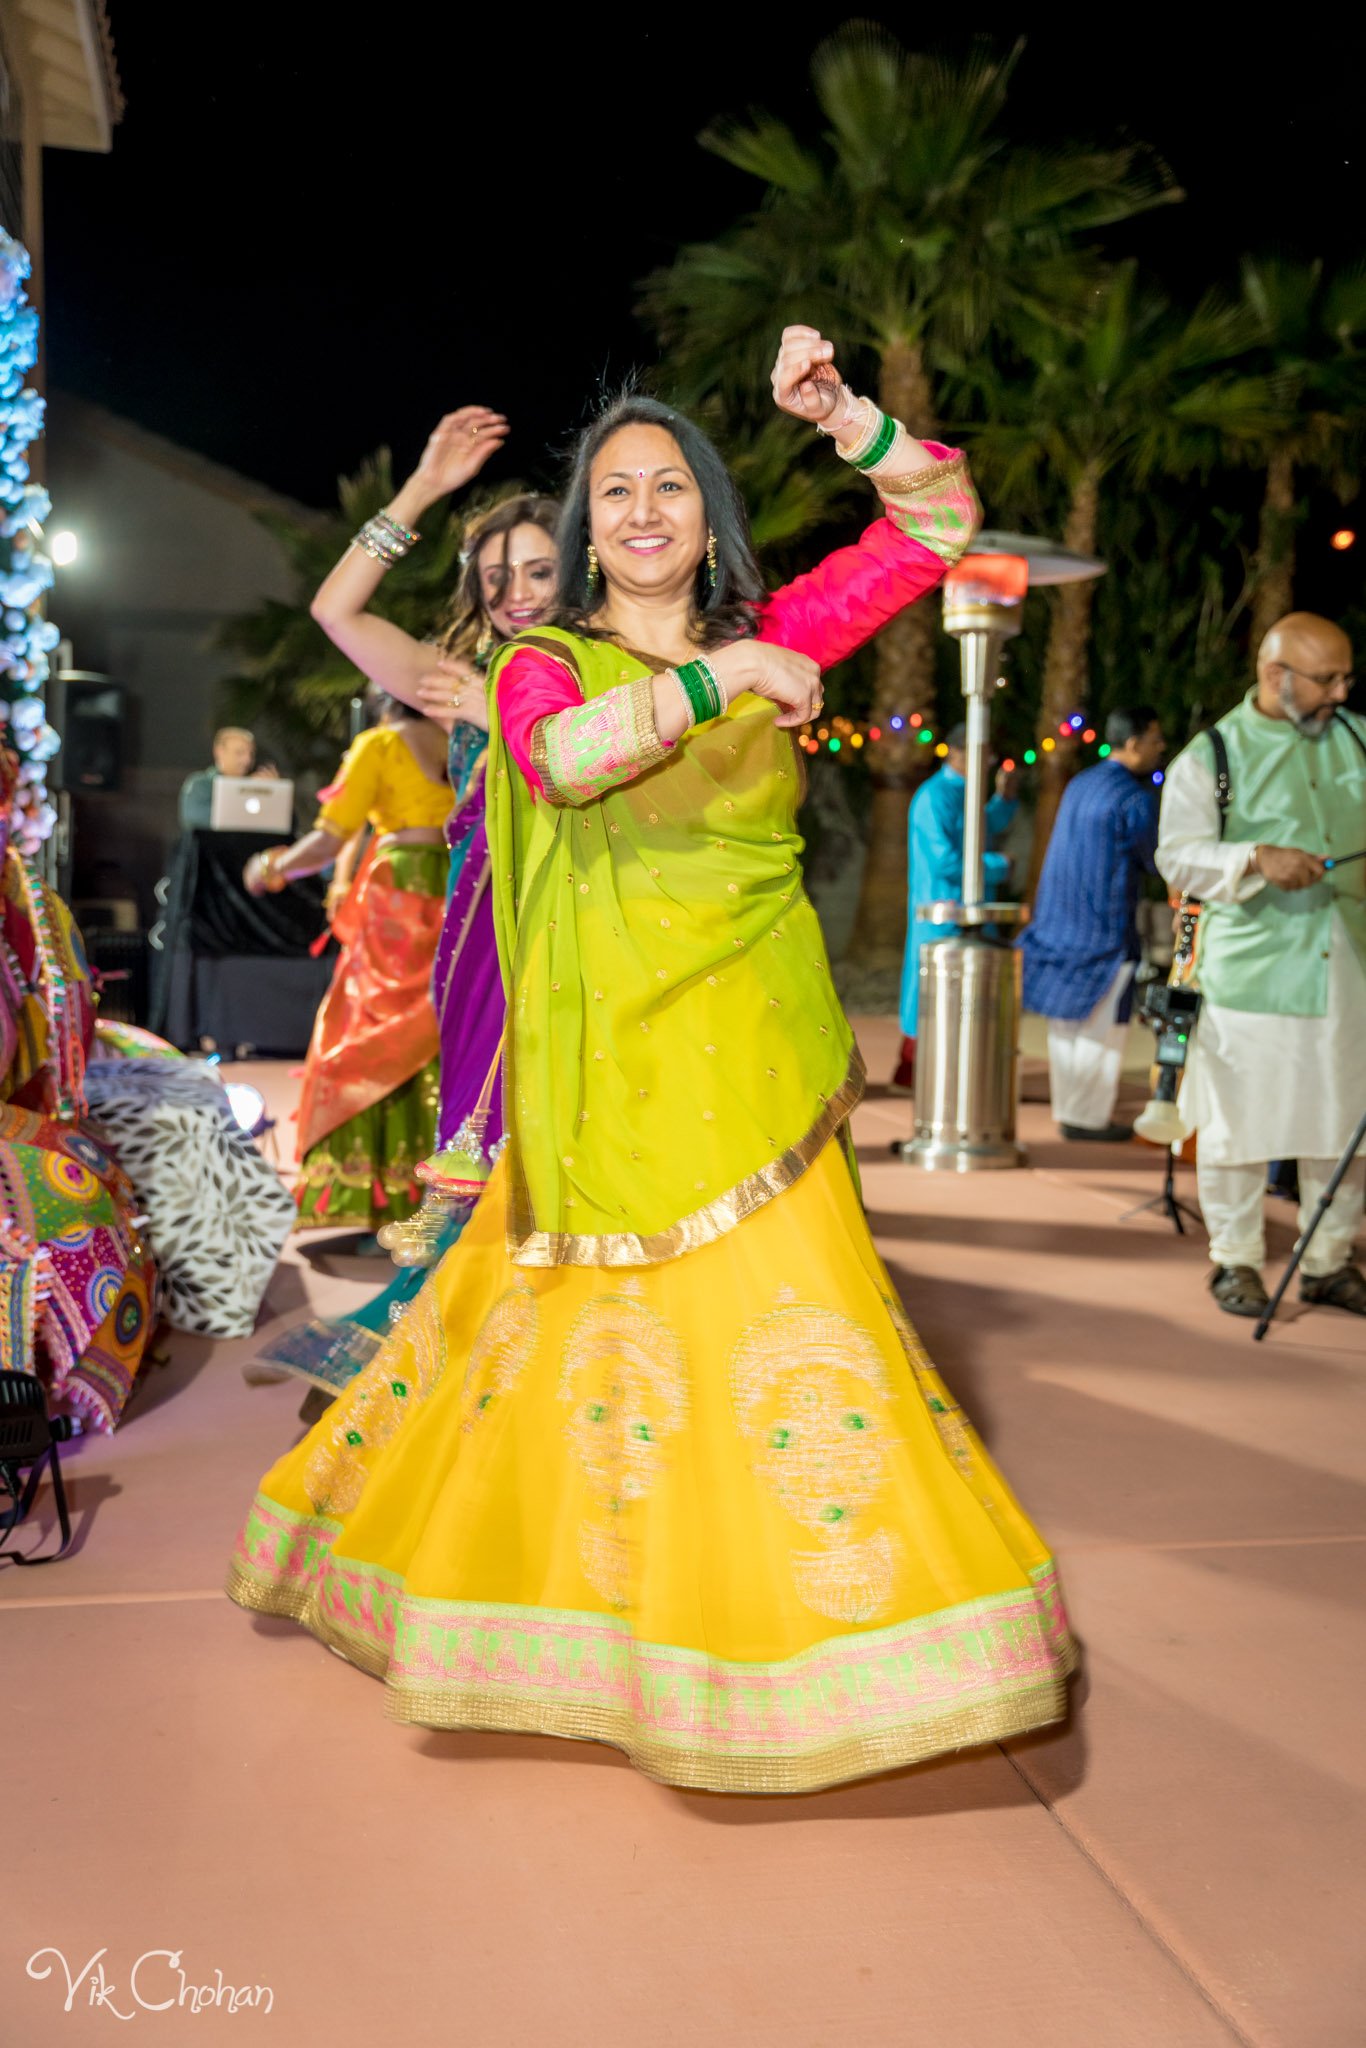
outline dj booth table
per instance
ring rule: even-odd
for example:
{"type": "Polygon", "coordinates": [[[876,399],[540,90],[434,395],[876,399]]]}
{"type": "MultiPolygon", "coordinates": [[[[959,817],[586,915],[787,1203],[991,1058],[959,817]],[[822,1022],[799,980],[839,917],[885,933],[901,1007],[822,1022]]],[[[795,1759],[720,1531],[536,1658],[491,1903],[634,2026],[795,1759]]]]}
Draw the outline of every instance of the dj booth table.
{"type": "Polygon", "coordinates": [[[182,1049],[199,1051],[207,1039],[230,1057],[240,1047],[261,1055],[298,1056],[306,1050],[316,1011],[331,977],[337,951],[332,941],[316,959],[309,950],[326,931],[322,880],[310,877],[278,893],[253,899],[242,885],[242,871],[251,855],[279,843],[279,834],[194,830],[182,833],[171,858],[160,950],[153,953],[149,1026],[182,1049]]]}

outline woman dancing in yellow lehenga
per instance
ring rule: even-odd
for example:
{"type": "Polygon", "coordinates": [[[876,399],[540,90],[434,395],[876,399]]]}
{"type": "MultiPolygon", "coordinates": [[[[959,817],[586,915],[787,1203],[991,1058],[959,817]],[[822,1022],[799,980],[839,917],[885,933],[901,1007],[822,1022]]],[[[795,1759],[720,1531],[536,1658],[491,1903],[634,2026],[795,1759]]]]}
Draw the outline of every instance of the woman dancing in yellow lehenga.
{"type": "Polygon", "coordinates": [[[786,330],[773,379],[778,405],[820,426],[876,487],[885,509],[858,543],[772,596],[759,583],[738,496],[714,448],[688,421],[647,399],[619,402],[583,436],[565,503],[560,623],[512,642],[492,669],[489,804],[500,952],[508,987],[507,1148],[469,1225],[384,1349],[317,1428],[267,1474],[241,1534],[228,1589],[244,1607],[290,1615],[355,1663],[382,1676],[396,1718],[441,1727],[523,1730],[614,1742],[649,1774],[682,1785],[748,1792],[798,1792],[1016,1733],[1060,1716],[1073,1649],[1048,1552],[923,1354],[874,1249],[858,1200],[846,1128],[864,1077],[800,877],[799,766],[790,731],[819,709],[820,674],[935,584],[972,537],[977,508],[961,455],[919,442],[840,383],[830,343],[799,327],[786,330]]]}

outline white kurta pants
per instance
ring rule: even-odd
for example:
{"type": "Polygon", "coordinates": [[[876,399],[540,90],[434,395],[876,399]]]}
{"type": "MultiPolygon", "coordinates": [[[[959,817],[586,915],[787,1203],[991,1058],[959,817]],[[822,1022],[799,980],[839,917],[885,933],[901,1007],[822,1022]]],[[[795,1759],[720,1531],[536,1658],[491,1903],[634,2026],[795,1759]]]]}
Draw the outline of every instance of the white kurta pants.
{"type": "MultiPolygon", "coordinates": [[[[1218,1265],[1260,1267],[1265,1259],[1264,1200],[1266,1173],[1262,1166],[1206,1164],[1197,1149],[1197,1188],[1209,1239],[1210,1259],[1218,1265]]],[[[1358,1155],[1314,1234],[1300,1267],[1310,1278],[1334,1274],[1352,1259],[1354,1237],[1361,1223],[1366,1192],[1366,1156],[1358,1155]]],[[[1336,1159],[1298,1161],[1300,1194],[1299,1229],[1303,1232],[1337,1164],[1336,1159]]]]}
{"type": "Polygon", "coordinates": [[[1051,1107],[1057,1123],[1102,1130],[1111,1122],[1128,1034],[1128,1023],[1117,1022],[1117,1011],[1135,971],[1135,962],[1124,962],[1092,1012],[1084,1020],[1048,1020],[1048,1041],[1051,1107]]]}
{"type": "MultiPolygon", "coordinates": [[[[1366,976],[1342,929],[1335,926],[1329,967],[1327,1012],[1324,1017],[1306,1018],[1233,1011],[1205,1003],[1195,1029],[1181,1107],[1197,1128],[1197,1187],[1215,1264],[1259,1266],[1265,1258],[1263,1207],[1266,1162],[1294,1158],[1299,1166],[1302,1230],[1366,1105],[1366,976]]],[[[1302,1265],[1308,1276],[1320,1276],[1339,1270],[1352,1256],[1352,1242],[1362,1220],[1366,1159],[1359,1155],[1313,1238],[1302,1265]]]]}

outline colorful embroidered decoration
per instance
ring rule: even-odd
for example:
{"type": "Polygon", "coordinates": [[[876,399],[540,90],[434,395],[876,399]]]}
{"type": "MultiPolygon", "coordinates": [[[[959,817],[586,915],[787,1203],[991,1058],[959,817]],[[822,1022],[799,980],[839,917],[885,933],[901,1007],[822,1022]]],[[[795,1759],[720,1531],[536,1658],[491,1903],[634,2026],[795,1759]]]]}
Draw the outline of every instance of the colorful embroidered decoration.
{"type": "Polygon", "coordinates": [[[446,1360],[445,1331],[434,1288],[427,1286],[367,1368],[335,1405],[334,1419],[311,1454],[304,1479],[308,1494],[319,1514],[348,1515],[358,1505],[368,1479],[370,1455],[392,1439],[416,1407],[428,1399],[444,1375],[446,1360]]]}
{"type": "Polygon", "coordinates": [[[892,1600],[898,1541],[884,1529],[863,1533],[863,1517],[884,1486],[888,1474],[887,1377],[873,1334],[850,1318],[815,1305],[796,1303],[784,1288],[777,1307],[748,1327],[731,1357],[731,1391],[739,1428],[753,1450],[754,1474],[795,1520],[819,1540],[816,1549],[793,1548],[792,1569],[799,1597],[812,1611],[849,1623],[866,1623],[884,1613],[892,1600]]]}
{"type": "Polygon", "coordinates": [[[462,1428],[470,1432],[496,1400],[509,1392],[534,1353],[539,1333],[539,1307],[532,1287],[523,1282],[503,1292],[490,1309],[471,1348],[461,1396],[462,1428]]]}
{"type": "Polygon", "coordinates": [[[891,521],[904,533],[952,567],[967,550],[981,522],[981,505],[967,469],[966,456],[961,453],[901,478],[878,476],[873,480],[891,521]]]}
{"type": "Polygon", "coordinates": [[[561,1364],[559,1398],[571,1407],[565,1433],[591,1491],[597,1513],[580,1524],[580,1560],[588,1583],[620,1612],[630,1605],[634,1553],[629,1510],[658,1483],[669,1439],[685,1425],[688,1409],[685,1351],[680,1338],[664,1319],[637,1299],[629,1282],[620,1292],[600,1296],[582,1309],[567,1334],[561,1364]]]}
{"type": "Polygon", "coordinates": [[[568,708],[539,721],[532,734],[532,761],[548,802],[561,807],[589,803],[667,757],[670,749],[659,737],[655,724],[652,676],[614,687],[583,705],[568,708]]]}

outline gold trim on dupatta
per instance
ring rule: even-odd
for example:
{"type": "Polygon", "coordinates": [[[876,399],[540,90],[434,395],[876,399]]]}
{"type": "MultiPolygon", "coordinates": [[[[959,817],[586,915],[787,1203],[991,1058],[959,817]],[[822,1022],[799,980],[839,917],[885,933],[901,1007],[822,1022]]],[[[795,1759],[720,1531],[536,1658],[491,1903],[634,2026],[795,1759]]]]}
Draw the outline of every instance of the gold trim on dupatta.
{"type": "Polygon", "coordinates": [[[541,1269],[565,1265],[606,1268],[651,1265],[679,1258],[727,1234],[768,1202],[787,1190],[810,1165],[855,1109],[866,1085],[866,1070],[859,1048],[853,1045],[844,1081],[833,1095],[825,1099],[822,1110],[805,1134],[775,1159],[744,1178],[724,1194],[688,1214],[663,1231],[643,1235],[632,1232],[581,1235],[536,1229],[528,1212],[525,1187],[514,1166],[508,1194],[508,1250],[514,1265],[541,1269]]]}

